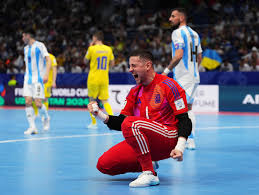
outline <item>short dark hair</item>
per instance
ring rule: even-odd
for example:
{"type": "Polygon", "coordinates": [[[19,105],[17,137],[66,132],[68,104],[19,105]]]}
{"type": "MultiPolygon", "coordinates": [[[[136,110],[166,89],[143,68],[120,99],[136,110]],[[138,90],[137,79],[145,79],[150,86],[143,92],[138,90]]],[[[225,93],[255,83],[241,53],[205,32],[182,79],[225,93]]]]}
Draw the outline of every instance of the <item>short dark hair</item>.
{"type": "Polygon", "coordinates": [[[104,35],[102,31],[99,31],[95,32],[93,36],[94,36],[100,41],[104,41],[104,35]]]}
{"type": "Polygon", "coordinates": [[[28,27],[24,29],[23,32],[24,33],[32,35],[31,36],[31,37],[35,37],[36,35],[36,34],[35,30],[31,27],[28,27]]]}
{"type": "Polygon", "coordinates": [[[177,7],[179,8],[175,8],[171,11],[174,12],[172,11],[177,11],[183,14],[184,14],[186,21],[187,19],[188,15],[187,17],[187,12],[185,8],[177,7]]]}
{"type": "Polygon", "coordinates": [[[142,59],[149,60],[152,62],[153,62],[154,58],[152,53],[150,51],[146,50],[133,50],[135,51],[131,52],[130,57],[133,56],[138,56],[142,59]]]}

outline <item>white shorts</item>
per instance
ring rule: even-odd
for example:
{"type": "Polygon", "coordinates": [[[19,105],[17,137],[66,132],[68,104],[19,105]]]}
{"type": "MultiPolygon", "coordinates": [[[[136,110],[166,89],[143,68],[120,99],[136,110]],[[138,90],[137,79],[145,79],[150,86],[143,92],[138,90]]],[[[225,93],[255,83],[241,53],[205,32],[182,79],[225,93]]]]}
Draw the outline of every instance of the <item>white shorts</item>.
{"type": "Polygon", "coordinates": [[[31,97],[35,99],[44,99],[45,97],[44,91],[44,87],[43,84],[39,83],[31,83],[33,84],[24,83],[23,90],[23,94],[24,98],[26,96],[31,97]]]}
{"type": "Polygon", "coordinates": [[[195,92],[199,84],[199,83],[190,82],[180,81],[181,82],[177,81],[180,86],[185,90],[186,94],[187,104],[192,104],[194,100],[194,98],[195,92]]]}

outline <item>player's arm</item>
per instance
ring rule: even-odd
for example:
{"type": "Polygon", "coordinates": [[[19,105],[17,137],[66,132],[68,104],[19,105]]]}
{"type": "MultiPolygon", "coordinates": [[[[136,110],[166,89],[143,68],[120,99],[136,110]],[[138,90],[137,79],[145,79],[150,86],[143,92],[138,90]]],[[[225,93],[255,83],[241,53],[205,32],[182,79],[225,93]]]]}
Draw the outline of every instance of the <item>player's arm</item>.
{"type": "Polygon", "coordinates": [[[198,67],[201,63],[202,59],[202,53],[199,53],[197,57],[198,65],[198,67]]]}
{"type": "Polygon", "coordinates": [[[43,79],[43,83],[46,83],[48,80],[49,74],[51,67],[51,60],[49,56],[45,56],[46,64],[46,72],[43,79]]]}
{"type": "Polygon", "coordinates": [[[191,134],[192,127],[192,123],[189,117],[188,118],[188,113],[184,113],[182,114],[176,115],[176,117],[178,120],[178,125],[177,123],[178,129],[178,141],[176,147],[171,151],[170,156],[175,159],[179,161],[182,161],[183,159],[183,154],[185,147],[185,145],[189,135],[191,134]]]}
{"type": "Polygon", "coordinates": [[[97,104],[97,102],[93,101],[88,104],[88,107],[90,113],[91,113],[97,118],[102,121],[111,129],[121,131],[121,125],[126,117],[126,116],[121,114],[118,116],[108,115],[102,112],[99,108],[97,104]]]}
{"type": "Polygon", "coordinates": [[[89,60],[85,58],[84,59],[84,64],[87,65],[88,65],[90,60],[89,60]]]}
{"type": "Polygon", "coordinates": [[[56,88],[56,84],[57,72],[57,66],[52,66],[53,75],[52,82],[52,87],[56,88]]]}
{"type": "Polygon", "coordinates": [[[116,66],[115,65],[115,60],[110,60],[110,67],[116,66]]]}
{"type": "Polygon", "coordinates": [[[162,74],[165,75],[166,75],[179,63],[183,56],[183,49],[178,49],[175,51],[175,55],[170,62],[168,66],[167,66],[162,74]]]}

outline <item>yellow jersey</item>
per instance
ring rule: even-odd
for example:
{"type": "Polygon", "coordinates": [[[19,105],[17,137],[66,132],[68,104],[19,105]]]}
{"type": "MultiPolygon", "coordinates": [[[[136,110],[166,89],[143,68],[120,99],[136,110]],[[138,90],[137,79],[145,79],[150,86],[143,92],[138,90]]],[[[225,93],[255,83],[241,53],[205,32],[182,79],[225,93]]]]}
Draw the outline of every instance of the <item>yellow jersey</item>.
{"type": "Polygon", "coordinates": [[[85,57],[88,60],[90,60],[90,68],[88,76],[88,83],[100,83],[107,84],[109,83],[109,79],[108,75],[109,71],[109,64],[111,60],[114,60],[114,56],[111,47],[103,44],[101,45],[94,45],[89,47],[85,57]]]}
{"type": "Polygon", "coordinates": [[[49,53],[49,56],[51,60],[51,68],[49,74],[48,83],[47,81],[46,85],[52,85],[53,77],[53,67],[57,66],[57,64],[55,56],[49,53]]]}

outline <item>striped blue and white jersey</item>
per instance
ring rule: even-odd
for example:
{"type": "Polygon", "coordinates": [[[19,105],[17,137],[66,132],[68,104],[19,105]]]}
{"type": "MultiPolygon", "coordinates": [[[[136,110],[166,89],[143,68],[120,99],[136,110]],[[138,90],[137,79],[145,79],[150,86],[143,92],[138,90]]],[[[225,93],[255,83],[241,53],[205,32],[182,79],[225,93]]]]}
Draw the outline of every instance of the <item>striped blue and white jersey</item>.
{"type": "Polygon", "coordinates": [[[32,84],[33,83],[42,83],[43,85],[43,77],[46,71],[46,62],[45,57],[48,56],[49,56],[47,49],[43,43],[38,41],[36,41],[31,45],[26,45],[24,49],[24,59],[26,67],[26,69],[24,79],[24,83],[32,84]]]}
{"type": "Polygon", "coordinates": [[[172,56],[173,58],[175,54],[175,50],[179,49],[183,49],[183,57],[173,70],[175,80],[182,85],[184,84],[182,83],[199,83],[200,81],[198,65],[197,55],[202,52],[202,50],[198,33],[193,30],[188,26],[181,26],[181,27],[177,29],[172,32],[172,56]]]}

